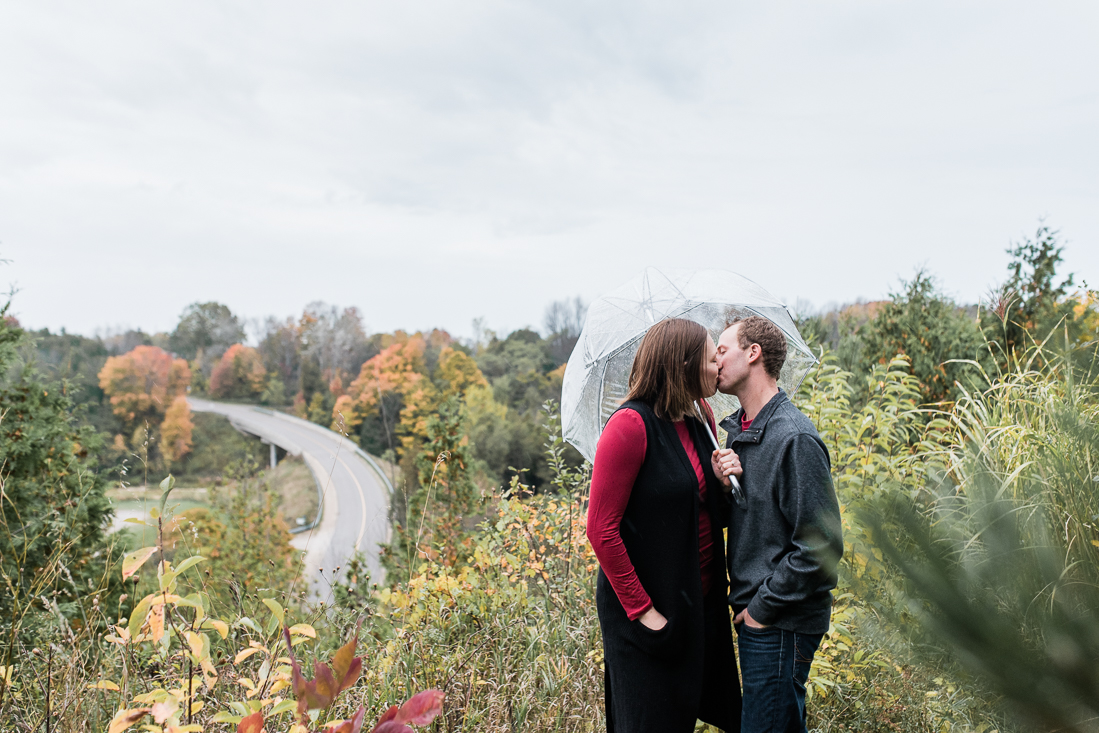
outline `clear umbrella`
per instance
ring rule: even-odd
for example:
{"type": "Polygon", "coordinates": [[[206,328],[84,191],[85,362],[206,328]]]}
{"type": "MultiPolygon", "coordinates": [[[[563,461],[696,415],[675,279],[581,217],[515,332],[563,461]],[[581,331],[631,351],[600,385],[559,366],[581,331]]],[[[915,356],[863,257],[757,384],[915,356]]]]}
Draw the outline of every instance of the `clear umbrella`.
{"type": "MultiPolygon", "coordinates": [[[[781,329],[787,338],[788,354],[778,382],[788,394],[794,395],[808,370],[818,362],[799,334],[790,313],[782,302],[748,279],[725,270],[661,271],[648,267],[640,276],[593,302],[589,307],[585,324],[568,362],[563,381],[561,408],[564,438],[589,460],[593,459],[598,438],[608,419],[626,397],[632,364],[641,339],[650,327],[663,319],[676,317],[690,319],[703,325],[716,340],[730,319],[758,315],[769,319],[781,329]]],[[[708,400],[719,420],[740,407],[735,397],[718,393],[708,400]]]]}

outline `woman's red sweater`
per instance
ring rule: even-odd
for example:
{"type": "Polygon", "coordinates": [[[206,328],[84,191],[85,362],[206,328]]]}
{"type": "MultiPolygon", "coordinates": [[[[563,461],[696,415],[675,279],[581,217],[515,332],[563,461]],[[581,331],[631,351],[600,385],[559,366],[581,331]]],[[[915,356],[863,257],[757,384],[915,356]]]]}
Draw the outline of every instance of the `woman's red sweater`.
{"type": "MultiPolygon", "coordinates": [[[[599,440],[595,457],[589,506],[587,534],[601,567],[631,621],[636,620],[653,605],[639,580],[622,541],[619,529],[634,483],[645,457],[647,444],[644,420],[632,409],[621,409],[610,418],[599,440]]],[[[699,557],[703,596],[707,594],[713,582],[714,572],[712,537],[710,517],[706,507],[706,481],[701,461],[684,422],[675,423],[676,430],[698,478],[700,503],[699,518],[699,557]]],[[[712,430],[716,430],[712,416],[707,408],[707,418],[712,430]]]]}

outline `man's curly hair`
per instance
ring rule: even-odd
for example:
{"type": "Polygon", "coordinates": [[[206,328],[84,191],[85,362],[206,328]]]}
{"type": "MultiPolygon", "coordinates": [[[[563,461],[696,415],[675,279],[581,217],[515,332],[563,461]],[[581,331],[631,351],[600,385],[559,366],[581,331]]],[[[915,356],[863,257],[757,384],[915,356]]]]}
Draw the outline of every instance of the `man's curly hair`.
{"type": "Polygon", "coordinates": [[[772,321],[760,316],[753,315],[745,318],[737,317],[726,323],[726,328],[736,325],[741,325],[737,332],[738,344],[741,349],[748,349],[752,343],[760,345],[764,368],[769,376],[777,380],[779,376],[787,355],[787,344],[785,336],[782,332],[772,321]]]}

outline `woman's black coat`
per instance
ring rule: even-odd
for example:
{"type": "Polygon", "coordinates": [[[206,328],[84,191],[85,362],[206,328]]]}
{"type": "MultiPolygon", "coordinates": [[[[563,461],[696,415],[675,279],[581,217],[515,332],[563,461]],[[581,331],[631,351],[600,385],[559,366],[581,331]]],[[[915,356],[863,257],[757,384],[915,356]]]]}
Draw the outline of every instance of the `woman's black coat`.
{"type": "Polygon", "coordinates": [[[741,700],[728,607],[722,528],[727,524],[728,500],[710,467],[711,446],[700,421],[689,417],[686,422],[707,478],[707,507],[700,507],[698,478],[672,422],[658,418],[647,404],[630,400],[621,406],[640,413],[646,426],[647,451],[621,522],[620,533],[640,582],[656,608],[669,622],[657,632],[629,619],[602,569],[598,572],[596,600],[605,651],[605,699],[609,733],[672,733],[693,731],[697,717],[726,731],[739,731],[741,700]],[[703,600],[699,562],[698,511],[710,511],[713,537],[715,580],[707,598],[703,600]]]}

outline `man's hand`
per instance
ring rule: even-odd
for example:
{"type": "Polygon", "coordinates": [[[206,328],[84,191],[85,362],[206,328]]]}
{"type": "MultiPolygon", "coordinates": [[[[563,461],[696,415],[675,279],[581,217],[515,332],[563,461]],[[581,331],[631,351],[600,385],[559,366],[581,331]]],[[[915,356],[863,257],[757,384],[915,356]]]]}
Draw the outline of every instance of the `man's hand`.
{"type": "Polygon", "coordinates": [[[759,623],[749,614],[747,608],[746,608],[736,615],[733,621],[734,625],[737,624],[743,623],[748,626],[753,628],[760,629],[767,628],[767,626],[759,623]]]}
{"type": "Polygon", "coordinates": [[[666,618],[655,609],[655,607],[651,607],[641,615],[638,619],[641,623],[651,630],[655,631],[659,631],[668,623],[666,618]]]}
{"type": "Polygon", "coordinates": [[[711,458],[712,467],[715,474],[725,487],[730,488],[732,484],[728,476],[735,476],[739,478],[743,473],[739,458],[735,452],[731,449],[721,449],[713,451],[711,458]]]}

